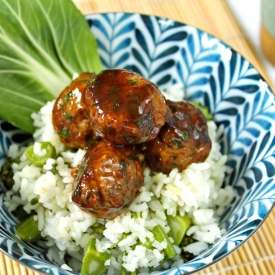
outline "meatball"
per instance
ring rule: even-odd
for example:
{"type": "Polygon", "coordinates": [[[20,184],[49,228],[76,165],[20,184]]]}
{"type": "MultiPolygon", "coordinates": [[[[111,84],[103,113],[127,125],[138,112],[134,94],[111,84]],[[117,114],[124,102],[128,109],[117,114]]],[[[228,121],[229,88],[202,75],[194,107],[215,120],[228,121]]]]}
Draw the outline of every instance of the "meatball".
{"type": "Polygon", "coordinates": [[[138,190],[143,184],[143,165],[141,159],[142,155],[140,153],[134,146],[123,146],[117,147],[103,141],[100,141],[88,150],[78,170],[73,186],[72,201],[84,211],[92,214],[99,218],[105,218],[112,219],[118,215],[133,202],[137,194],[138,190]]]}
{"type": "Polygon", "coordinates": [[[211,141],[208,132],[207,122],[203,114],[199,109],[189,102],[184,101],[180,102],[174,102],[167,100],[166,102],[171,111],[172,116],[161,130],[157,138],[147,143],[144,153],[147,161],[152,170],[168,174],[173,168],[178,167],[179,172],[183,171],[186,167],[192,163],[196,163],[203,162],[208,156],[211,149],[211,141]]]}
{"type": "Polygon", "coordinates": [[[85,100],[85,93],[88,80],[89,81],[93,78],[94,74],[92,73],[84,72],[71,82],[71,84],[63,90],[57,99],[54,106],[52,119],[55,131],[57,132],[61,140],[67,147],[72,148],[86,148],[98,140],[93,133],[90,127],[89,118],[89,113],[87,110],[85,100]]]}
{"type": "Polygon", "coordinates": [[[147,80],[137,73],[121,69],[109,69],[102,72],[94,77],[92,81],[88,83],[86,94],[86,103],[89,109],[90,115],[90,125],[96,135],[114,144],[136,144],[148,141],[155,138],[158,134],[161,127],[165,124],[167,111],[168,109],[166,105],[165,100],[161,93],[155,85],[147,80]]]}

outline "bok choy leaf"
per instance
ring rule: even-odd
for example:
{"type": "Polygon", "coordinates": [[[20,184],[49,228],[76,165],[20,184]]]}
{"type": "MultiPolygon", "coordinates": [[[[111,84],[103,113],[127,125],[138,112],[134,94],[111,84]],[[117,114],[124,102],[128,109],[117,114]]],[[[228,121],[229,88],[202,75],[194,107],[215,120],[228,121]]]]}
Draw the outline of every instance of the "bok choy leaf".
{"type": "Polygon", "coordinates": [[[84,16],[77,9],[71,0],[0,0],[0,116],[16,126],[29,132],[33,132],[34,130],[31,117],[31,113],[37,111],[48,101],[56,98],[59,94],[71,81],[73,74],[85,71],[94,72],[98,72],[102,70],[102,65],[97,50],[96,40],[90,30],[84,16]]]}

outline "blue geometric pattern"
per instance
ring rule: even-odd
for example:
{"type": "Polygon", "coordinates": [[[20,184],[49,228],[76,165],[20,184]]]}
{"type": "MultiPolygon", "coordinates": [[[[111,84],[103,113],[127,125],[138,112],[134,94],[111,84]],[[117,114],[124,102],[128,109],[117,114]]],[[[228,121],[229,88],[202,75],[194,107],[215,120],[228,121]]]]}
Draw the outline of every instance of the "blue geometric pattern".
{"type": "MultiPolygon", "coordinates": [[[[203,268],[227,255],[235,249],[253,233],[265,219],[274,204],[275,198],[275,113],[274,96],[270,88],[251,64],[231,48],[214,37],[193,27],[168,19],[136,14],[112,13],[87,15],[87,20],[98,41],[99,52],[105,68],[124,68],[138,72],[164,90],[173,84],[179,83],[183,84],[186,94],[181,96],[186,99],[194,100],[208,106],[217,124],[224,126],[224,132],[220,139],[221,148],[223,153],[228,155],[227,165],[231,168],[231,172],[227,174],[224,184],[234,186],[236,197],[221,218],[220,225],[226,229],[226,234],[214,243],[203,253],[189,262],[166,271],[155,272],[151,274],[173,275],[186,274],[203,268]]],[[[61,275],[76,274],[57,267],[47,261],[43,255],[43,249],[30,244],[25,244],[18,240],[14,234],[15,219],[3,206],[3,194],[5,188],[1,182],[0,195],[0,227],[0,249],[5,253],[27,265],[42,272],[61,275]]],[[[8,146],[14,142],[24,141],[27,137],[21,132],[11,127],[5,122],[1,120],[0,139],[0,166],[4,163],[8,146]]]]}

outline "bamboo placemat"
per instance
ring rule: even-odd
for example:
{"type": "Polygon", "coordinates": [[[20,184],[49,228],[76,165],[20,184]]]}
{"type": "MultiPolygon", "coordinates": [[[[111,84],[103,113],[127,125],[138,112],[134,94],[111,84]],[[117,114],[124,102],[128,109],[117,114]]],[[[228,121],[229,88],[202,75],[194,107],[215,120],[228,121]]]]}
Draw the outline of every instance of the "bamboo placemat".
{"type": "MultiPolygon", "coordinates": [[[[266,80],[269,83],[270,76],[268,76],[261,62],[241,29],[235,20],[225,0],[73,0],[78,7],[84,14],[91,13],[119,11],[128,12],[134,12],[167,17],[182,22],[192,25],[205,31],[217,37],[225,42],[240,53],[253,64],[266,80]]],[[[195,275],[271,275],[275,274],[275,207],[266,220],[260,228],[248,241],[226,258],[199,272],[195,275]]],[[[28,269],[0,253],[0,275],[37,275],[39,274],[28,269]]],[[[272,87],[274,92],[275,87],[272,87]]]]}

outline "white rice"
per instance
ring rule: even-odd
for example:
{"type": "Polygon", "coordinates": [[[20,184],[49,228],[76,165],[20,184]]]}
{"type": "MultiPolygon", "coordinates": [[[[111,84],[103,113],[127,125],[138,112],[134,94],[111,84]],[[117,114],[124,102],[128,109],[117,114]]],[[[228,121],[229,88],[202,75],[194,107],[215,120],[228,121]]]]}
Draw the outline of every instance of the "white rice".
{"type": "MultiPolygon", "coordinates": [[[[170,229],[167,223],[166,214],[171,215],[188,213],[192,221],[192,225],[187,232],[187,235],[192,235],[196,242],[187,246],[185,250],[196,255],[207,249],[208,245],[221,237],[224,232],[219,226],[219,218],[234,196],[233,189],[229,186],[221,188],[226,168],[225,163],[227,158],[220,153],[220,146],[217,141],[219,130],[214,122],[208,122],[209,135],[212,141],[212,151],[205,162],[191,165],[180,174],[175,167],[168,176],[161,173],[153,173],[148,167],[144,171],[145,183],[140,189],[140,193],[128,210],[121,215],[112,220],[106,220],[98,219],[82,211],[72,203],[71,198],[73,178],[71,174],[72,169],[78,165],[85,154],[85,150],[79,150],[75,153],[64,151],[64,147],[54,130],[51,121],[52,110],[54,102],[49,102],[36,114],[32,115],[36,129],[34,136],[35,142],[49,141],[54,145],[59,155],[57,159],[48,159],[47,163],[41,168],[35,166],[29,162],[23,153],[24,148],[18,148],[15,144],[10,147],[9,156],[13,158],[20,156],[20,162],[13,165],[15,183],[12,190],[8,191],[4,201],[6,206],[11,212],[22,204],[27,212],[35,211],[39,229],[47,247],[49,259],[55,261],[64,269],[79,271],[83,252],[91,237],[97,237],[96,247],[98,251],[109,251],[110,247],[117,243],[117,247],[111,250],[112,257],[104,264],[109,267],[107,274],[120,274],[121,265],[129,271],[137,270],[141,273],[149,272],[149,269],[158,267],[163,259],[162,250],[167,246],[166,242],[159,243],[155,240],[151,231],[158,224],[162,226],[166,233],[170,229]],[[95,222],[106,225],[102,237],[94,233],[91,227],[95,222]],[[137,244],[139,240],[142,244],[147,238],[153,242],[153,250],[137,244]],[[65,262],[64,258],[66,254],[72,255],[71,260],[65,262]],[[33,205],[30,202],[37,197],[39,202],[33,205]],[[126,233],[127,237],[123,238],[126,233]]],[[[178,254],[173,260],[163,264],[164,268],[183,263],[180,254],[180,247],[174,246],[178,254]]],[[[43,150],[35,143],[35,149],[38,154],[44,154],[43,150]]]]}

